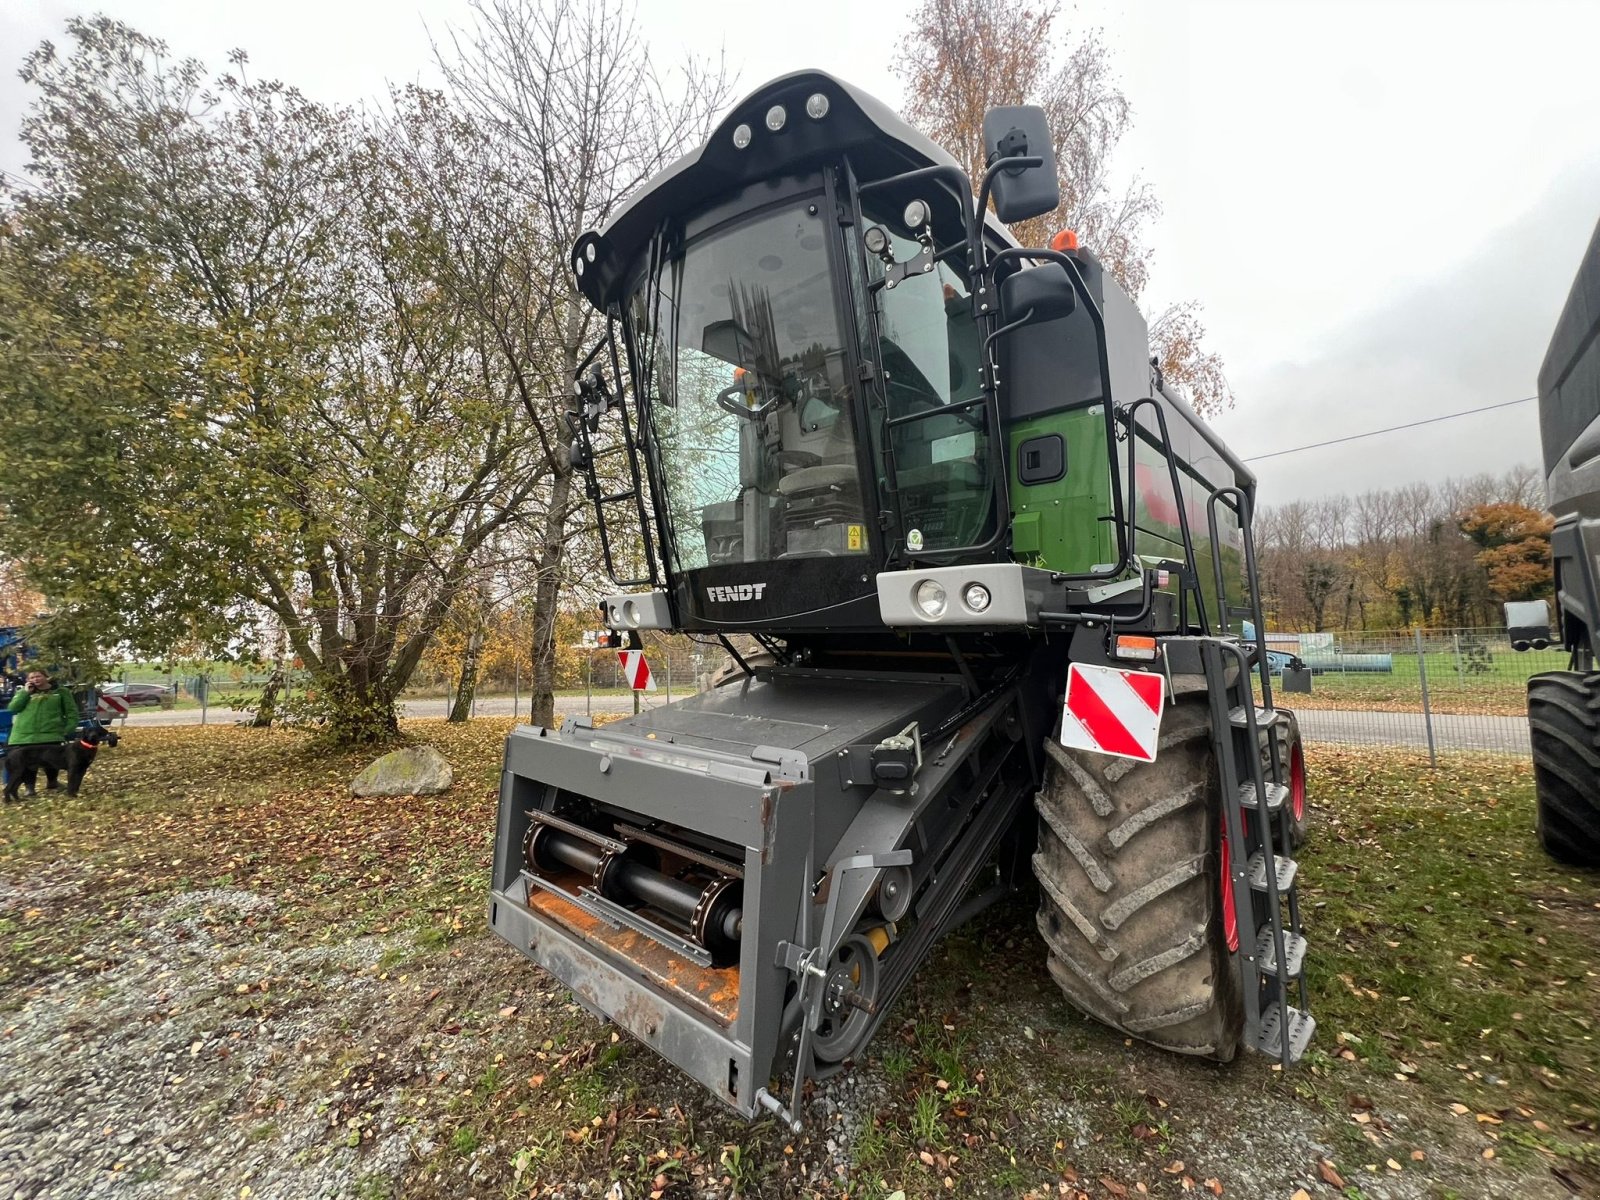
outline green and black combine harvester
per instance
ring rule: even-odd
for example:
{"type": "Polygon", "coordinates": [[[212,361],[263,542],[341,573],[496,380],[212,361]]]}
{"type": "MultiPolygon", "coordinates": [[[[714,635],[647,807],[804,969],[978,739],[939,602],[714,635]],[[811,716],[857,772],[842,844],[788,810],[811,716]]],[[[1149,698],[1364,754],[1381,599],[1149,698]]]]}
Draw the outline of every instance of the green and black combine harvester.
{"type": "Polygon", "coordinates": [[[1251,473],[1159,378],[1140,312],[1091,254],[1060,235],[1050,250],[1020,247],[1005,228],[1058,207],[1058,173],[1042,110],[1009,106],[986,114],[987,168],[976,189],[953,157],[871,98],[825,74],[804,71],[761,86],[699,148],[648,182],[570,257],[577,284],[608,330],[580,371],[570,413],[573,465],[585,473],[617,593],[601,605],[620,645],[651,629],[721,639],[738,668],[708,692],[599,728],[582,718],[509,735],[499,804],[491,915],[494,930],[562,981],[585,1007],[627,1029],[748,1118],[770,1112],[799,1129],[804,1085],[847,1067],[943,934],[1035,877],[1047,967],[1073,1005],[1108,1025],[1172,1051],[1229,1061],[1242,1045],[1289,1065],[1310,1042],[1294,852],[1305,829],[1304,761],[1295,718],[1273,702],[1256,598],[1251,473]]]}

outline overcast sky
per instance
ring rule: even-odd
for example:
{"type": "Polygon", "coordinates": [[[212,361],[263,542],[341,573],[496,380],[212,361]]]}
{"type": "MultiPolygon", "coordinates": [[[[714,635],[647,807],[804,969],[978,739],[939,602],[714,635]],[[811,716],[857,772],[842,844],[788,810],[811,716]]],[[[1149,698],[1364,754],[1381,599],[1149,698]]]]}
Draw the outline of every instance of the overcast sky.
{"type": "MultiPolygon", "coordinates": [[[[1203,301],[1210,345],[1225,357],[1239,405],[1215,424],[1246,457],[1530,395],[1547,340],[1600,210],[1600,123],[1594,117],[1592,53],[1600,41],[1600,5],[1589,0],[1300,2],[1087,0],[1064,6],[1058,29],[1103,28],[1137,120],[1119,153],[1119,167],[1149,179],[1166,209],[1151,237],[1158,257],[1146,308],[1193,296],[1203,301]]],[[[111,0],[103,10],[218,68],[230,47],[246,48],[256,77],[278,76],[327,101],[380,99],[389,82],[436,81],[428,39],[470,19],[465,0],[278,0],[266,5],[111,0]]],[[[722,49],[744,92],[775,74],[812,65],[838,74],[898,105],[900,86],[888,68],[910,19],[908,0],[812,0],[801,7],[737,0],[641,0],[639,22],[661,60],[722,49]]],[[[1534,404],[1258,463],[1264,502],[1503,468],[1538,459],[1534,404]]],[[[28,94],[13,74],[27,49],[46,38],[60,40],[67,16],[92,10],[58,0],[9,0],[0,16],[0,170],[22,172],[26,160],[15,134],[28,94]]]]}

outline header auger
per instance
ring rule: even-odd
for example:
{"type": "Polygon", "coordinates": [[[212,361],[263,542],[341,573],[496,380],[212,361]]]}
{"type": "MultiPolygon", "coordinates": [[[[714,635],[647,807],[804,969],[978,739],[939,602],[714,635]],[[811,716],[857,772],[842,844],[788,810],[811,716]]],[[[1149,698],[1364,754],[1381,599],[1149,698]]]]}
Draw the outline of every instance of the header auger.
{"type": "Polygon", "coordinates": [[[647,183],[608,224],[573,246],[573,276],[607,331],[579,372],[569,423],[617,593],[602,603],[606,623],[636,644],[638,630],[683,630],[721,638],[740,668],[721,687],[601,728],[570,718],[559,731],[522,727],[507,739],[490,915],[495,931],[561,979],[585,1007],[631,1031],[746,1117],[769,1111],[798,1127],[804,1082],[840,1071],[864,1048],[915,970],[944,933],[1036,876],[1049,970],[1072,1002],[1110,1026],[1176,1051],[1230,1060],[1242,1045],[1291,1064],[1310,1041],[1293,851],[1305,826],[1304,760],[1293,715],[1274,706],[1261,629],[1250,528],[1255,479],[1154,371],[1143,317],[1088,250],[1022,248],[1004,226],[1055,210],[1058,172],[1041,110],[997,108],[984,121],[989,166],[975,187],[952,157],[871,98],[820,72],[801,72],[757,88],[701,147],[647,183]],[[748,658],[727,637],[737,632],[764,648],[748,658]]]}

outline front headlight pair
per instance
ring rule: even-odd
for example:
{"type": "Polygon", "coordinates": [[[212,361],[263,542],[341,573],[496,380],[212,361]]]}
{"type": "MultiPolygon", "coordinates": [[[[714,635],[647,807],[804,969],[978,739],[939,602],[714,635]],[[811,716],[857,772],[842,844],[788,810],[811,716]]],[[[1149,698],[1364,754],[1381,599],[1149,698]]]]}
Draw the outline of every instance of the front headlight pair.
{"type": "MultiPolygon", "coordinates": [[[[938,620],[946,613],[949,603],[948,593],[943,584],[933,579],[925,579],[916,584],[913,591],[913,600],[919,611],[930,620],[938,620]]],[[[992,599],[989,589],[982,584],[974,582],[963,586],[960,599],[969,612],[981,613],[988,609],[992,599]]]]}

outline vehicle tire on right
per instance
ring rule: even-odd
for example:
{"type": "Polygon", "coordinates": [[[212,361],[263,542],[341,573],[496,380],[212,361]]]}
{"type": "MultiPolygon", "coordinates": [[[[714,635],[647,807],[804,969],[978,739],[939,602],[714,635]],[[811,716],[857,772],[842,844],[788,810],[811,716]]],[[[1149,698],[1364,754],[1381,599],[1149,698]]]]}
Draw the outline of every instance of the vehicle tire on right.
{"type": "Polygon", "coordinates": [[[1071,1004],[1105,1024],[1164,1049],[1226,1062],[1237,1054],[1243,1029],[1243,1004],[1228,944],[1239,936],[1221,885],[1221,809],[1206,693],[1173,699],[1163,714],[1156,762],[1145,764],[1065,749],[1052,738],[1048,744],[1044,785],[1035,800],[1041,825],[1032,867],[1041,891],[1037,925],[1048,949],[1048,970],[1071,1004]]]}
{"type": "Polygon", "coordinates": [[[1600,869],[1600,674],[1562,671],[1533,675],[1528,682],[1528,712],[1537,801],[1537,829],[1542,846],[1551,857],[1567,865],[1600,869]]]}

